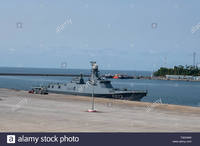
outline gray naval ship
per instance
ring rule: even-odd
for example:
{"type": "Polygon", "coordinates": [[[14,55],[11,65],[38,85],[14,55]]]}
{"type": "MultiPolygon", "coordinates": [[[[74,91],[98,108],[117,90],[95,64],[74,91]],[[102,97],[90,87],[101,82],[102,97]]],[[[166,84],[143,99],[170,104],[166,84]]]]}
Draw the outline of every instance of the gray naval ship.
{"type": "Polygon", "coordinates": [[[48,92],[64,94],[78,95],[85,96],[91,96],[109,98],[121,99],[130,100],[136,100],[138,101],[143,97],[147,95],[147,91],[129,90],[126,89],[122,90],[113,88],[111,81],[105,79],[100,77],[98,69],[98,64],[97,66],[96,62],[91,62],[92,67],[91,74],[91,75],[87,82],[84,81],[83,75],[79,75],[81,76],[78,78],[76,78],[70,82],[65,84],[57,83],[50,84],[47,86],[47,90],[48,92]]]}

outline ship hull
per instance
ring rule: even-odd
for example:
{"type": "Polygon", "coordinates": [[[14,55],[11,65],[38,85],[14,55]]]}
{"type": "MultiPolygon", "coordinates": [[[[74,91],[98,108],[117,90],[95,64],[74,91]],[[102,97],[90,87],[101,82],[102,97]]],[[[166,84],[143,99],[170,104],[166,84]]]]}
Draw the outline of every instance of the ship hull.
{"type": "MultiPolygon", "coordinates": [[[[103,94],[98,94],[94,93],[94,97],[107,98],[119,99],[123,100],[127,100],[140,101],[143,97],[147,95],[147,92],[136,92],[132,93],[119,93],[103,94]]],[[[92,94],[90,93],[84,93],[76,92],[60,91],[47,91],[51,93],[62,94],[74,95],[83,96],[90,96],[91,98],[92,94]]]]}

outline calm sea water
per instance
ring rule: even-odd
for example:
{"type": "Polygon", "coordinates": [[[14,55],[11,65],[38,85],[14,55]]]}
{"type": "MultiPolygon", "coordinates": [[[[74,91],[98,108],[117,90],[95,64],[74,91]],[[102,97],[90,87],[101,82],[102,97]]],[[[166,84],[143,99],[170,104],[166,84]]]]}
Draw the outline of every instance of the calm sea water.
{"type": "MultiPolygon", "coordinates": [[[[139,90],[148,90],[148,95],[142,99],[142,101],[149,102],[158,102],[158,101],[163,103],[172,104],[192,106],[200,107],[200,82],[173,81],[155,80],[145,80],[131,79],[125,80],[121,79],[115,80],[117,79],[111,79],[113,86],[117,88],[125,88],[139,90]]],[[[6,76],[0,76],[0,88],[10,88],[28,90],[33,86],[44,85],[54,82],[67,82],[71,80],[71,77],[40,77],[6,76]]],[[[56,69],[22,68],[12,68],[0,67],[0,73],[69,73],[78,74],[82,73],[85,74],[89,74],[91,70],[81,69],[56,69]]],[[[102,70],[100,74],[109,73],[120,73],[124,74],[125,73],[129,75],[137,75],[150,76],[152,72],[136,71],[110,71],[102,70]]]]}

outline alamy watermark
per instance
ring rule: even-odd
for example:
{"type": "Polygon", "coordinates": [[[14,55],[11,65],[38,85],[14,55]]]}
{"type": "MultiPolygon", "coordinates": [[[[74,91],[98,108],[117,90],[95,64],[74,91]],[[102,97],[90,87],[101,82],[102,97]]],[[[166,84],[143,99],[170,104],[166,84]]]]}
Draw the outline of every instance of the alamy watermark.
{"type": "Polygon", "coordinates": [[[16,111],[21,108],[27,104],[29,104],[27,103],[31,100],[30,99],[29,97],[25,97],[21,99],[13,106],[12,105],[11,111],[14,111],[12,112],[16,111]]]}
{"type": "Polygon", "coordinates": [[[153,29],[156,29],[158,25],[157,23],[152,23],[151,26],[153,29]]]}
{"type": "Polygon", "coordinates": [[[17,22],[16,25],[17,28],[22,28],[23,27],[23,23],[21,22],[17,22]]]}
{"type": "Polygon", "coordinates": [[[70,24],[72,24],[72,19],[71,18],[67,18],[64,23],[59,25],[58,27],[57,25],[56,32],[57,33],[58,33],[64,30],[65,26],[65,25],[70,24]]]}
{"type": "Polygon", "coordinates": [[[162,101],[160,97],[159,99],[158,99],[151,104],[147,106],[146,111],[147,112],[149,112],[153,110],[153,108],[154,108],[160,104],[162,104],[162,101]]]}
{"type": "Polygon", "coordinates": [[[192,25],[191,32],[192,34],[196,33],[200,28],[200,21],[199,23],[193,26],[192,25]]]}

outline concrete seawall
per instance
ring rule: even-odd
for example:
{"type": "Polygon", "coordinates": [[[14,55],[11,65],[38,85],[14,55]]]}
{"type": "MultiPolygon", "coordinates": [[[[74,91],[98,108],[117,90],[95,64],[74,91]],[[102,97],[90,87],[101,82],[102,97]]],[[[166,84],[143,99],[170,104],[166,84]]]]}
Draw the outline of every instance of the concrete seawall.
{"type": "Polygon", "coordinates": [[[42,95],[30,94],[25,91],[12,90],[8,89],[0,89],[0,132],[7,132],[11,131],[16,132],[200,132],[200,107],[195,107],[172,105],[154,103],[150,103],[129,101],[100,98],[95,98],[95,106],[98,112],[94,113],[85,112],[91,107],[91,97],[76,96],[56,94],[42,95]]]}

